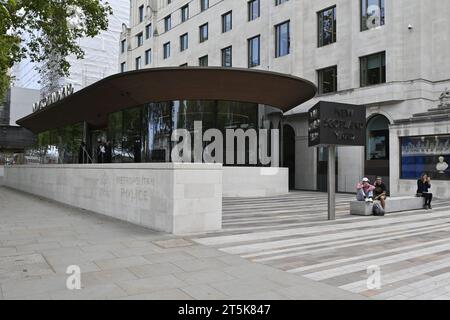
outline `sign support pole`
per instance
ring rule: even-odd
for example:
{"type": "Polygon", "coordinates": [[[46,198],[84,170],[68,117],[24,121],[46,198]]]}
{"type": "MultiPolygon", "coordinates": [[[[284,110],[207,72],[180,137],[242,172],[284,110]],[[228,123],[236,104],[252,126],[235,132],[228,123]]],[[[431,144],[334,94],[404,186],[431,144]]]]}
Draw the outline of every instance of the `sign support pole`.
{"type": "Polygon", "coordinates": [[[335,176],[336,166],[335,160],[336,154],[336,145],[329,145],[328,148],[328,189],[328,220],[335,220],[335,199],[336,179],[336,174],[335,176]]]}

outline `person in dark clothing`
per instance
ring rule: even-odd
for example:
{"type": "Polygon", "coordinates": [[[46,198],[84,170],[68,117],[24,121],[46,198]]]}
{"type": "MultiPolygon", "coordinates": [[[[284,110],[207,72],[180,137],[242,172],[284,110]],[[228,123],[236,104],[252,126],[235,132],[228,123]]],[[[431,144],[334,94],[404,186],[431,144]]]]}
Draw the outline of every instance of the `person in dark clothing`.
{"type": "Polygon", "coordinates": [[[374,185],[375,189],[373,190],[373,194],[374,200],[379,200],[383,209],[385,209],[386,194],[387,190],[385,185],[382,181],[382,179],[381,177],[377,177],[374,185]]]}
{"type": "Polygon", "coordinates": [[[417,191],[417,195],[422,197],[425,199],[424,208],[427,209],[432,209],[431,204],[432,197],[432,193],[428,192],[431,187],[431,180],[429,176],[428,176],[425,172],[417,182],[417,187],[418,185],[417,191]]]}
{"type": "Polygon", "coordinates": [[[78,159],[78,163],[83,164],[88,163],[88,157],[86,149],[86,145],[84,141],[80,144],[78,159]]]}
{"type": "Polygon", "coordinates": [[[133,147],[134,162],[139,163],[141,162],[141,144],[140,137],[136,135],[133,147]]]}
{"type": "Polygon", "coordinates": [[[112,146],[110,141],[108,139],[105,146],[106,155],[105,158],[105,163],[111,163],[112,161],[112,146]]]}
{"type": "Polygon", "coordinates": [[[105,158],[106,152],[104,143],[99,139],[98,138],[97,144],[98,142],[97,151],[97,163],[105,163],[105,158]]]}

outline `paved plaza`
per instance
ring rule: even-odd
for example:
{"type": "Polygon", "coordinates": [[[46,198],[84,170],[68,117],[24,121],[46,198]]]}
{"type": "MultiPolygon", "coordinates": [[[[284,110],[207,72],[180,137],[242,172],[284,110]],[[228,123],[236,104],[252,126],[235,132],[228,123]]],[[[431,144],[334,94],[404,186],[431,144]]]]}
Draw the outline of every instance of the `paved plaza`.
{"type": "Polygon", "coordinates": [[[435,201],[434,210],[392,214],[385,217],[356,217],[348,215],[350,195],[337,195],[337,221],[326,221],[326,194],[310,192],[294,192],[284,196],[270,198],[224,199],[224,229],[218,232],[180,237],[154,231],[89,212],[65,206],[0,186],[0,298],[5,299],[368,299],[450,299],[450,201],[435,201]],[[81,269],[82,290],[67,290],[66,285],[68,265],[78,265],[81,269]],[[378,290],[367,290],[367,266],[380,266],[382,287],[378,290]]]}
{"type": "Polygon", "coordinates": [[[337,299],[359,299],[364,297],[294,274],[290,274],[272,267],[196,243],[188,237],[178,237],[154,231],[96,214],[65,206],[16,191],[0,187],[0,298],[5,299],[337,299]],[[67,276],[66,270],[69,265],[78,265],[81,269],[82,290],[67,290],[66,285],[67,276]]]}
{"type": "Polygon", "coordinates": [[[326,221],[326,194],[311,192],[294,192],[285,196],[261,199],[226,199],[224,203],[224,229],[221,233],[199,237],[194,241],[218,249],[227,253],[238,255],[251,261],[260,263],[355,293],[377,299],[450,299],[450,201],[434,200],[432,211],[422,210],[390,214],[384,217],[362,217],[349,215],[349,202],[354,197],[350,195],[337,195],[337,220],[332,222],[326,221]],[[381,290],[367,290],[367,267],[377,266],[381,272],[381,290]]]}

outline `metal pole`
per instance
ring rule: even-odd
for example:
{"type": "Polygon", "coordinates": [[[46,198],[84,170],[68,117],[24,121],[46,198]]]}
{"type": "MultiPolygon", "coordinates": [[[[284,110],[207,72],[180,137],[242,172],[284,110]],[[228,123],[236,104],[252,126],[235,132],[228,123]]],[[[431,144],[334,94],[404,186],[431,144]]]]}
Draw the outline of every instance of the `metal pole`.
{"type": "Polygon", "coordinates": [[[335,164],[336,150],[336,146],[331,144],[328,148],[328,220],[335,220],[335,197],[336,179],[335,172],[336,168],[335,164]]]}

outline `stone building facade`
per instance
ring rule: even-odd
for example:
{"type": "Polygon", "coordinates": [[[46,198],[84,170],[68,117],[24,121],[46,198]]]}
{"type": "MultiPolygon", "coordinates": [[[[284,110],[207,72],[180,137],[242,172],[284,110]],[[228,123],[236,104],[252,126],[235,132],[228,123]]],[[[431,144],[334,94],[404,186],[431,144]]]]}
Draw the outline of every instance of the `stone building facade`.
{"type": "MultiPolygon", "coordinates": [[[[131,0],[130,25],[123,28],[120,41],[119,71],[170,66],[220,66],[263,69],[295,75],[313,81],[320,88],[316,98],[286,113],[283,120],[284,152],[284,165],[289,167],[291,172],[291,186],[297,189],[326,190],[326,149],[308,148],[306,111],[319,100],[365,105],[367,109],[367,132],[366,147],[339,147],[337,159],[337,191],[353,193],[356,182],[364,176],[383,176],[393,194],[411,193],[419,171],[428,167],[417,165],[405,179],[400,169],[402,157],[399,136],[392,131],[398,129],[397,120],[407,119],[438,106],[441,93],[450,85],[450,35],[448,31],[448,19],[450,11],[447,0],[254,0],[131,0]],[[410,186],[406,189],[401,187],[405,183],[410,186]]],[[[440,135],[450,133],[446,127],[438,130],[440,135]]],[[[435,130],[427,130],[426,135],[436,134],[435,130]]],[[[434,127],[432,120],[424,126],[434,127]]],[[[438,182],[447,188],[447,182],[438,182]]],[[[434,154],[435,159],[442,155],[434,154]]]]}

